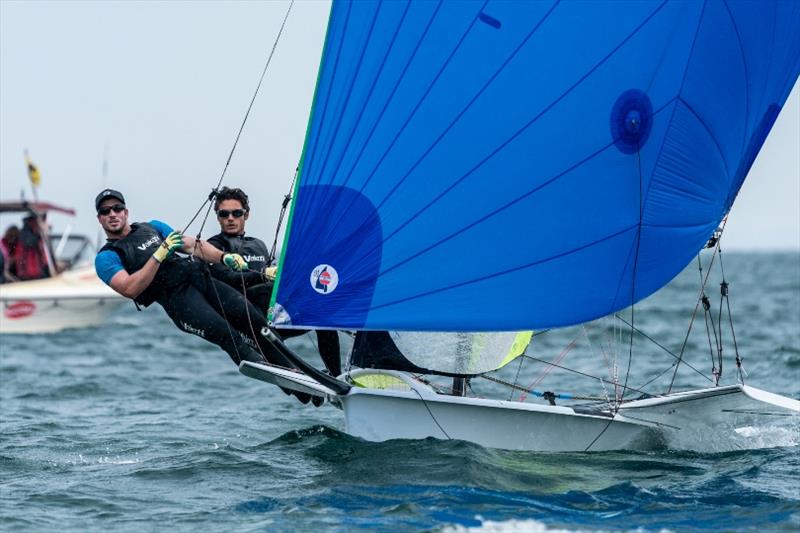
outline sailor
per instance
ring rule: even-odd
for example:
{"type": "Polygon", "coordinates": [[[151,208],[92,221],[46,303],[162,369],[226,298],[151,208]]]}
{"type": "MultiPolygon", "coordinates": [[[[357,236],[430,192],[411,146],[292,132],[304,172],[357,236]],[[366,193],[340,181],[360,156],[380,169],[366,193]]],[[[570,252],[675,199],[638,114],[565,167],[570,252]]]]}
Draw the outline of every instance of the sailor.
{"type": "MultiPolygon", "coordinates": [[[[235,289],[209,276],[204,263],[222,263],[232,269],[240,271],[247,269],[247,262],[238,253],[225,253],[210,244],[179,233],[163,222],[155,220],[144,223],[130,223],[124,197],[118,190],[106,189],[98,194],[95,200],[98,221],[104,230],[108,239],[95,258],[96,272],[103,281],[118,293],[145,307],[155,303],[160,304],[178,328],[220,346],[237,365],[243,360],[271,363],[289,368],[293,365],[257,333],[267,325],[264,316],[235,289]],[[178,256],[176,252],[190,254],[202,260],[197,262],[188,257],[178,256]]],[[[311,398],[303,393],[295,393],[304,404],[311,398]]]]}
{"type": "MultiPolygon", "coordinates": [[[[269,306],[273,285],[275,268],[270,265],[271,257],[266,245],[262,240],[245,234],[245,225],[250,213],[249,199],[245,192],[238,188],[223,187],[216,194],[214,207],[221,231],[207,240],[221,251],[240,254],[249,265],[247,271],[237,272],[217,264],[211,265],[212,276],[246,294],[248,300],[261,310],[263,316],[269,306]]],[[[334,376],[341,374],[340,351],[338,335],[337,331],[317,331],[318,349],[327,370],[334,376]]],[[[277,330],[281,337],[287,338],[304,334],[305,330],[277,330]]]]}

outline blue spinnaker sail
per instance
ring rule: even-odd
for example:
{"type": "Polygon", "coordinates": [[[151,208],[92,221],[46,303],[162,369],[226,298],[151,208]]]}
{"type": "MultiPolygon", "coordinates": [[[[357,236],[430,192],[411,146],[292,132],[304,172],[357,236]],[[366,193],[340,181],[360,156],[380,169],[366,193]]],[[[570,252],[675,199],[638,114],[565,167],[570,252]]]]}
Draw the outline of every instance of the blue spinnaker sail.
{"type": "Polygon", "coordinates": [[[701,249],[726,214],[800,71],[800,2],[711,1],[705,2],[636,1],[554,2],[335,2],[332,9],[272,315],[279,326],[369,329],[463,331],[535,329],[586,322],[634,304],[669,282],[701,249]]]}

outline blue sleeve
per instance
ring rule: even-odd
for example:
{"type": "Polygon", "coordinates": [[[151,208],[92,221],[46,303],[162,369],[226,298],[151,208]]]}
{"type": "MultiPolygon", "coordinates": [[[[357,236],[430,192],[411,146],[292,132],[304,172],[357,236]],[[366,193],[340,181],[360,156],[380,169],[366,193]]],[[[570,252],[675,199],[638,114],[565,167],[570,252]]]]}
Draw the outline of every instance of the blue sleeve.
{"type": "Polygon", "coordinates": [[[111,250],[107,250],[99,252],[95,258],[95,269],[98,276],[103,282],[109,285],[111,280],[116,273],[124,269],[120,258],[118,254],[111,250]]]}
{"type": "Polygon", "coordinates": [[[162,238],[166,238],[170,233],[174,231],[172,227],[161,221],[157,220],[152,220],[148,222],[152,226],[159,232],[162,238]]]}

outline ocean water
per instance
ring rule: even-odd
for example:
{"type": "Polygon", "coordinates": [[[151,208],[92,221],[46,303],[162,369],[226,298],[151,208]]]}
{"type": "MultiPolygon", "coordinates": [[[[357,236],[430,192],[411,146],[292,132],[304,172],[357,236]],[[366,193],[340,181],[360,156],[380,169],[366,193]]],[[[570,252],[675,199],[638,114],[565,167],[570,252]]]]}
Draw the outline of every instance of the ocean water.
{"type": "MultiPolygon", "coordinates": [[[[457,441],[401,440],[373,444],[344,434],[342,413],[331,406],[302,406],[272,386],[240,376],[223,351],[178,331],[158,308],[138,313],[130,305],[114,313],[104,326],[49,335],[0,337],[0,531],[163,531],[514,531],[799,531],[800,527],[800,428],[797,419],[781,426],[764,425],[720,441],[698,435],[649,452],[532,453],[497,450],[457,441]]],[[[737,342],[750,385],[800,399],[800,254],[725,254],[724,259],[737,342]]],[[[587,325],[537,335],[528,353],[549,361],[564,355],[560,364],[599,376],[626,372],[630,343],[614,318],[587,325]]],[[[694,264],[667,287],[635,308],[635,326],[673,353],[680,351],[699,290],[699,274],[694,264]]],[[[629,385],[662,393],[670,383],[672,355],[638,335],[633,344],[629,385]]],[[[603,394],[597,381],[555,368],[540,380],[545,366],[529,360],[502,370],[501,378],[546,390],[603,394]]],[[[680,366],[675,383],[678,389],[708,385],[711,361],[702,315],[693,325],[684,356],[699,372],[680,366]]],[[[723,383],[734,383],[736,376],[730,331],[725,315],[723,383]]],[[[497,385],[476,380],[473,384],[478,394],[510,395],[497,385]]],[[[708,290],[716,318],[719,304],[719,276],[713,277],[708,290]]],[[[313,361],[313,342],[304,336],[292,342],[313,361]]]]}

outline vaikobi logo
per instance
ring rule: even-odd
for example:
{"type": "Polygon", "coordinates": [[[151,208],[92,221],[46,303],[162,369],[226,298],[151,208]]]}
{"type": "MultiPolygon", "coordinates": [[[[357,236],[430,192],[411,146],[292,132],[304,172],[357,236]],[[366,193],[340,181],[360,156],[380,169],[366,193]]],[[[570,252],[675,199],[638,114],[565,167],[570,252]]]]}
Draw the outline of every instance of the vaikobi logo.
{"type": "Polygon", "coordinates": [[[338,285],[339,279],[337,271],[332,266],[325,264],[321,264],[314,268],[310,277],[310,282],[313,289],[320,294],[328,294],[334,291],[338,285]]]}

